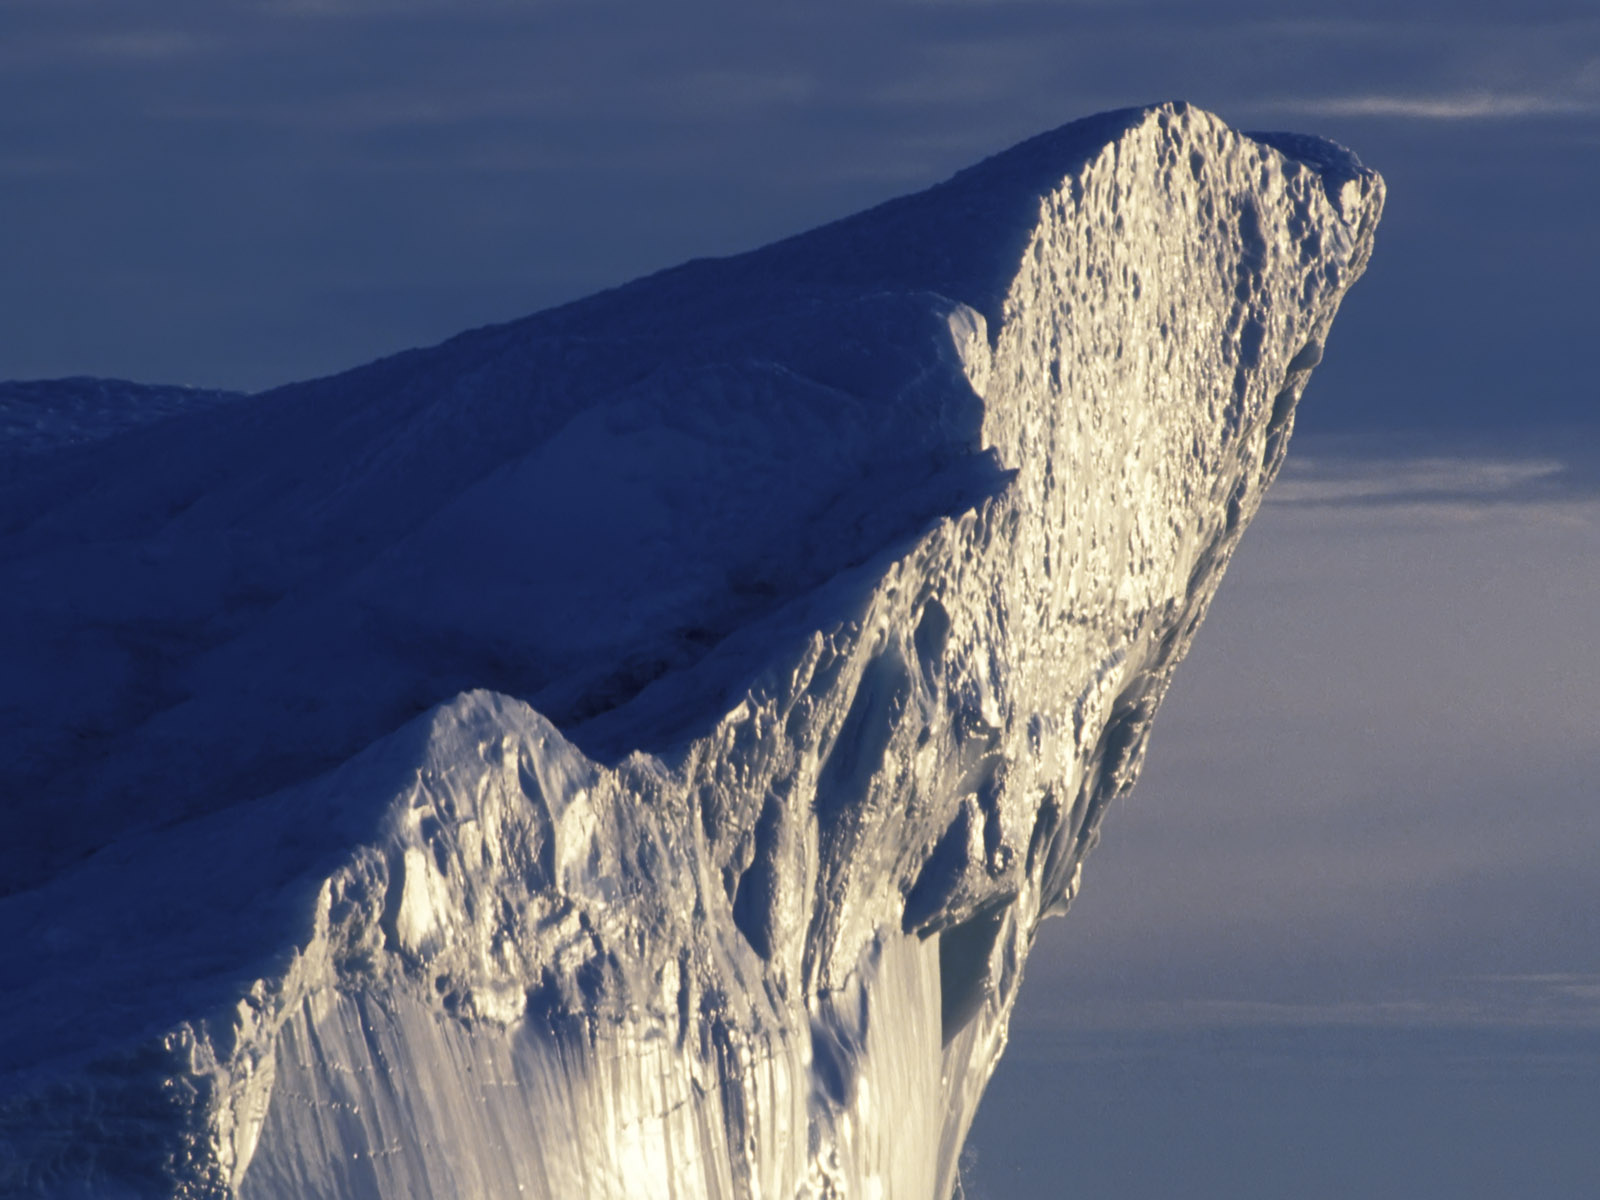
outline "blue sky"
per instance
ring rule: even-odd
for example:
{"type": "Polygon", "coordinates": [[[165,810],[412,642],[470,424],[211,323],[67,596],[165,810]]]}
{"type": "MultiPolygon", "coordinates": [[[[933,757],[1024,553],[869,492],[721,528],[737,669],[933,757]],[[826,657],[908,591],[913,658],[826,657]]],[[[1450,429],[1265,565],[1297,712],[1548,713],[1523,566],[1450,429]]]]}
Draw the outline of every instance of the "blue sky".
{"type": "Polygon", "coordinates": [[[1076,910],[1042,937],[1008,1059],[974,1138],[973,1191],[992,1197],[1054,1195],[1065,1177],[1116,1195],[1504,1195],[1504,1181],[1472,1149],[1498,1140],[1524,1196],[1570,1195],[1597,1181],[1583,1131],[1600,1125],[1600,938],[1593,921],[1600,660],[1588,636],[1600,571],[1592,351],[1600,321],[1600,16],[1592,2],[1122,3],[952,0],[774,5],[374,0],[7,1],[0,16],[0,379],[88,374],[253,389],[329,371],[581,295],[689,257],[742,250],[918,187],[1035,132],[1106,107],[1187,98],[1246,128],[1293,128],[1345,141],[1388,177],[1391,198],[1371,271],[1350,297],[1304,406],[1293,466],[1249,536],[1156,730],[1146,781],[1108,824],[1076,910]]]}

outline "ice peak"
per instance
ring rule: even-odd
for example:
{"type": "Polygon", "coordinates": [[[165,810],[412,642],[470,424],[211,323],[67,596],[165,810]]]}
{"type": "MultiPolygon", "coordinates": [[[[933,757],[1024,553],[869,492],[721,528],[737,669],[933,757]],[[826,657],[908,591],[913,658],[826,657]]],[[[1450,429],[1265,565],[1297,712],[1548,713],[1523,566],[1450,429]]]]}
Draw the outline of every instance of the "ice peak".
{"type": "Polygon", "coordinates": [[[960,1145],[999,1051],[1036,923],[1068,906],[1106,806],[1133,785],[1155,710],[1285,449],[1294,411],[1342,296],[1365,265],[1383,196],[1381,179],[1329,142],[1235,132],[1209,113],[1176,103],[1103,115],[1041,135],[927,190],[742,256],[692,263],[561,308],[103,444],[10,485],[1,626],[14,640],[6,790],[30,799],[0,865],[0,926],[32,965],[0,1001],[0,1187],[23,1194],[119,1186],[139,1194],[279,1196],[950,1195],[960,1145]]]}

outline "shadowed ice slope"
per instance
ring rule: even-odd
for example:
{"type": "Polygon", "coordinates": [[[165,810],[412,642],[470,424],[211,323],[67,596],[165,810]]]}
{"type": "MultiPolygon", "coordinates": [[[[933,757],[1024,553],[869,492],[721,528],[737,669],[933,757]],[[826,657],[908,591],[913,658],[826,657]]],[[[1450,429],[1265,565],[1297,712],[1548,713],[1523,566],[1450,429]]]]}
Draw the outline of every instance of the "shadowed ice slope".
{"type": "Polygon", "coordinates": [[[1153,711],[1284,451],[1296,404],[1343,293],[1364,268],[1382,201],[1382,181],[1337,146],[1284,134],[1245,138],[1202,111],[1172,105],[1100,116],[1026,142],[932,189],[747,255],[687,265],[509,325],[32,460],[0,488],[5,789],[17,833],[0,850],[0,926],[11,943],[0,1009],[0,1186],[30,1194],[309,1196],[943,1196],[1004,1031],[1036,923],[1067,905],[1105,804],[1133,784],[1153,711]]]}

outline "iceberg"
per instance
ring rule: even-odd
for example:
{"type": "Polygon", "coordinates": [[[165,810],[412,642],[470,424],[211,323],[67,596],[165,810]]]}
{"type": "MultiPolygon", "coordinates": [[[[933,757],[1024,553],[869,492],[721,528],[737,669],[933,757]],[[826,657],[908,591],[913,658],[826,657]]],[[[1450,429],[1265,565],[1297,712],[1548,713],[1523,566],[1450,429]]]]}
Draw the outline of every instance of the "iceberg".
{"type": "Polygon", "coordinates": [[[1193,106],[1167,104],[1100,115],[1037,137],[921,192],[744,255],[691,263],[571,304],[325,378],[248,397],[212,397],[163,420],[35,443],[0,484],[0,680],[9,835],[0,849],[0,1193],[52,1197],[877,1197],[952,1197],[963,1140],[999,1054],[1038,923],[1070,906],[1106,809],[1135,783],[1156,709],[1286,448],[1295,410],[1342,297],[1366,266],[1384,197],[1382,179],[1341,146],[1292,134],[1242,134],[1193,106]]]}

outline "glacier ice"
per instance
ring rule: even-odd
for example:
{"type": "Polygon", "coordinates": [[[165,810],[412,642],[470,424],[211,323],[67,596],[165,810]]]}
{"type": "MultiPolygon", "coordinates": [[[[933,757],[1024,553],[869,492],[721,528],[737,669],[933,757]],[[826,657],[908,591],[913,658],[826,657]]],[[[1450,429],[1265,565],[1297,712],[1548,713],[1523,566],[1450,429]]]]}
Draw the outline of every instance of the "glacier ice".
{"type": "Polygon", "coordinates": [[[748,254],[692,263],[588,299],[350,371],[31,455],[0,487],[0,638],[10,836],[0,853],[0,1188],[6,1195],[244,1197],[949,1197],[967,1128],[998,1057],[1037,923],[1069,906],[1106,806],[1134,783],[1155,710],[1285,449],[1296,406],[1342,296],[1367,264],[1383,182],[1342,147],[1300,135],[1244,135],[1189,105],[1106,113],[1030,140],[928,190],[748,254]]]}
{"type": "Polygon", "coordinates": [[[151,386],[120,380],[82,377],[58,380],[0,382],[0,462],[14,470],[18,461],[42,455],[68,445],[90,443],[186,412],[239,398],[239,394],[181,386],[151,386]]]}

